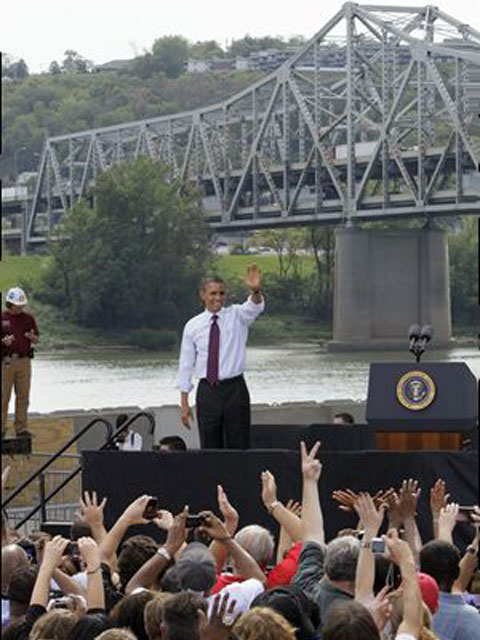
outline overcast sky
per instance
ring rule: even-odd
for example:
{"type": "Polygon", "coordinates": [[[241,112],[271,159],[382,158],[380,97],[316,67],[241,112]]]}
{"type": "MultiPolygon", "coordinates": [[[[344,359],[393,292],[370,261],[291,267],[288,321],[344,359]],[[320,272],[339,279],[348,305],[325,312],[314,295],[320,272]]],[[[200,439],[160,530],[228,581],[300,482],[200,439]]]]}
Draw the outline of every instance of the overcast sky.
{"type": "MultiPolygon", "coordinates": [[[[87,0],[3,0],[0,22],[0,49],[18,58],[23,57],[32,72],[46,71],[52,60],[62,61],[65,50],[72,49],[95,63],[131,58],[150,49],[155,39],[162,36],[179,34],[192,41],[214,39],[221,45],[249,34],[253,36],[278,35],[286,37],[294,35],[313,36],[343,4],[332,0],[296,0],[292,2],[275,0],[181,0],[87,0]]],[[[442,10],[480,30],[480,0],[445,0],[437,4],[442,10]]],[[[394,4],[413,6],[423,6],[419,2],[406,0],[394,4]]]]}

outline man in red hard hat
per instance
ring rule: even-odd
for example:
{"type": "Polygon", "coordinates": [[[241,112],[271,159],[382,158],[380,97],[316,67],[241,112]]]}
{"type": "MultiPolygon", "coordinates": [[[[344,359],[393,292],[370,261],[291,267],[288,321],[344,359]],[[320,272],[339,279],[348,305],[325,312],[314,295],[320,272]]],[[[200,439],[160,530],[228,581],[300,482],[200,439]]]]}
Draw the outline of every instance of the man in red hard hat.
{"type": "Polygon", "coordinates": [[[29,401],[31,377],[31,360],[33,356],[33,345],[38,343],[39,335],[35,318],[24,310],[27,303],[27,298],[24,291],[18,287],[13,287],[6,293],[6,308],[2,313],[2,335],[1,339],[2,353],[2,437],[6,435],[8,407],[13,387],[16,395],[14,428],[17,437],[30,437],[27,427],[27,416],[29,401]]]}

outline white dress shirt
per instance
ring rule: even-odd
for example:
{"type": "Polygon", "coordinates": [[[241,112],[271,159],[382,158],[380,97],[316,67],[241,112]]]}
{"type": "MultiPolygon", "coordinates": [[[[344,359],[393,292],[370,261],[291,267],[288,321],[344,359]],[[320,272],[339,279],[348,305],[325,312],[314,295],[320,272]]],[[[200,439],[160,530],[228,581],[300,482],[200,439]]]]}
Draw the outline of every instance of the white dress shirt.
{"type": "Polygon", "coordinates": [[[230,596],[229,602],[235,601],[235,606],[233,610],[225,614],[225,621],[231,624],[240,615],[249,610],[254,599],[265,590],[261,582],[255,578],[251,578],[240,582],[235,582],[227,585],[216,594],[208,597],[207,602],[209,606],[208,614],[210,618],[214,600],[217,594],[222,598],[227,594],[230,596]]]}
{"type": "Polygon", "coordinates": [[[142,436],[138,433],[133,431],[129,431],[126,436],[125,440],[119,448],[123,451],[138,451],[142,450],[143,440],[142,436]]]}
{"type": "MultiPolygon", "coordinates": [[[[245,368],[246,346],[248,335],[248,328],[263,311],[265,306],[264,300],[257,304],[249,298],[243,304],[224,307],[217,313],[220,333],[219,362],[219,380],[229,379],[243,374],[245,368]]],[[[205,378],[207,371],[208,350],[210,331],[213,313],[206,310],[188,321],[184,328],[180,352],[179,373],[179,387],[182,392],[188,393],[193,389],[192,377],[205,378]]]]}

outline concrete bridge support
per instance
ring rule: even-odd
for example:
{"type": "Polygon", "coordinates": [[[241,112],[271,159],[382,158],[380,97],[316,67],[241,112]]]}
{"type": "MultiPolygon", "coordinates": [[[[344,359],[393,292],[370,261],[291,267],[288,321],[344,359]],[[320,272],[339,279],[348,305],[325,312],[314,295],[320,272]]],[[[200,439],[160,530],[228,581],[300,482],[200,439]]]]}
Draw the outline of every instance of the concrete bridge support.
{"type": "Polygon", "coordinates": [[[336,234],[333,340],[330,344],[330,350],[407,349],[407,332],[412,323],[433,325],[435,334],[432,347],[439,348],[448,346],[451,339],[451,314],[449,289],[448,248],[446,231],[435,229],[386,230],[363,230],[355,228],[338,228],[336,234]]]}

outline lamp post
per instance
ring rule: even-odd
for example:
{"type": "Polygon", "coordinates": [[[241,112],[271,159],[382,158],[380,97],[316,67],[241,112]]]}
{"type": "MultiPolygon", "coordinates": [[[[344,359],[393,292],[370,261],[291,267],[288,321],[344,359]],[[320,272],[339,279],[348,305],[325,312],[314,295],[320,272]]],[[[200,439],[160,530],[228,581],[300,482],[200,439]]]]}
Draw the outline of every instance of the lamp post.
{"type": "Polygon", "coordinates": [[[17,158],[18,154],[22,152],[27,150],[25,146],[22,146],[14,151],[14,170],[15,186],[17,183],[18,175],[18,171],[17,158]]]}

